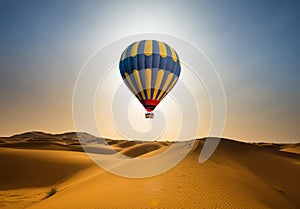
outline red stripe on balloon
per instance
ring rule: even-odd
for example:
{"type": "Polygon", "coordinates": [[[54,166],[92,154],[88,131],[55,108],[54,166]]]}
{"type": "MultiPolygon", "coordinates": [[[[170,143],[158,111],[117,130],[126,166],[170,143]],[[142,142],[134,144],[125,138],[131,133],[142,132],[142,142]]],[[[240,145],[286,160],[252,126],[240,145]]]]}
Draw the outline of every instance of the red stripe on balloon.
{"type": "Polygon", "coordinates": [[[161,101],[155,100],[142,100],[141,102],[143,106],[144,106],[147,111],[148,112],[152,112],[159,103],[161,101]]]}

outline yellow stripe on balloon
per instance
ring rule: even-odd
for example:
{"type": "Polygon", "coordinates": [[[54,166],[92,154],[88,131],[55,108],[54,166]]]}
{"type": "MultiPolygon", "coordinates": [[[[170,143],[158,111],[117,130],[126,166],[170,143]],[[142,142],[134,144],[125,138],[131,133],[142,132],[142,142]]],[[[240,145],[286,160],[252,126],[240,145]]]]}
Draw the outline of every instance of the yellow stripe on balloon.
{"type": "Polygon", "coordinates": [[[148,56],[152,55],[152,40],[146,40],[145,46],[144,49],[144,53],[147,57],[148,56]]]}
{"type": "Polygon", "coordinates": [[[159,45],[160,56],[163,58],[167,57],[167,51],[166,47],[164,43],[160,41],[158,41],[159,45]]]}
{"type": "Polygon", "coordinates": [[[171,47],[170,47],[173,61],[176,62],[177,62],[177,56],[173,48],[171,47]]]}
{"type": "Polygon", "coordinates": [[[150,99],[151,97],[151,79],[152,73],[151,69],[147,69],[145,70],[146,78],[146,82],[147,98],[150,99]]]}
{"type": "Polygon", "coordinates": [[[166,91],[167,93],[171,91],[171,90],[174,86],[176,83],[178,79],[178,77],[174,78],[174,79],[172,83],[167,89],[166,91]]]}
{"type": "Polygon", "coordinates": [[[168,76],[166,81],[162,89],[161,90],[161,91],[158,97],[157,96],[157,100],[161,100],[160,99],[164,92],[166,92],[166,89],[169,85],[172,79],[174,74],[172,73],[171,72],[168,76]]]}
{"type": "Polygon", "coordinates": [[[128,49],[129,48],[126,48],[123,53],[122,56],[121,60],[123,61],[126,57],[126,53],[128,49]]]}
{"type": "Polygon", "coordinates": [[[127,85],[134,93],[141,101],[141,98],[138,93],[132,82],[130,77],[128,73],[125,73],[125,77],[126,77],[124,80],[127,85]]]}
{"type": "Polygon", "coordinates": [[[159,70],[157,74],[156,82],[155,84],[155,88],[152,98],[154,101],[156,98],[156,96],[160,87],[164,74],[164,70],[159,70]]]}
{"type": "Polygon", "coordinates": [[[139,91],[142,95],[142,98],[145,99],[146,99],[143,89],[140,77],[138,70],[133,70],[133,73],[134,77],[139,89],[139,91]]]}
{"type": "Polygon", "coordinates": [[[140,41],[139,41],[135,43],[134,44],[131,49],[131,54],[130,55],[131,57],[135,57],[137,55],[138,47],[140,43],[140,41]]]}
{"type": "Polygon", "coordinates": [[[161,99],[162,100],[172,89],[176,83],[178,79],[178,77],[174,78],[174,79],[171,85],[167,88],[166,93],[161,99]]]}

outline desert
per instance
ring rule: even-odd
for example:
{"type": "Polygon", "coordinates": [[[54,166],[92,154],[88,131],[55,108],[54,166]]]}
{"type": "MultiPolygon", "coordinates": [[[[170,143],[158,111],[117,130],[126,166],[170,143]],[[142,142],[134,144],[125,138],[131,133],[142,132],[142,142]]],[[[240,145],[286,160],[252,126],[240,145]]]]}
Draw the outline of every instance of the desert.
{"type": "MultiPolygon", "coordinates": [[[[26,208],[31,209],[39,208],[48,209],[58,208],[75,209],[118,208],[279,208],[300,208],[300,180],[300,165],[299,144],[246,143],[227,139],[222,139],[217,149],[210,159],[203,164],[199,164],[198,159],[203,143],[210,138],[196,139],[192,149],[188,154],[177,166],[167,172],[157,176],[138,179],[121,177],[107,172],[93,162],[82,149],[75,133],[56,134],[50,134],[39,132],[30,132],[9,137],[2,137],[0,145],[0,207],[8,209],[26,208]]],[[[173,142],[143,142],[107,139],[107,143],[120,153],[134,158],[147,157],[158,154],[168,148],[173,142]]]]}

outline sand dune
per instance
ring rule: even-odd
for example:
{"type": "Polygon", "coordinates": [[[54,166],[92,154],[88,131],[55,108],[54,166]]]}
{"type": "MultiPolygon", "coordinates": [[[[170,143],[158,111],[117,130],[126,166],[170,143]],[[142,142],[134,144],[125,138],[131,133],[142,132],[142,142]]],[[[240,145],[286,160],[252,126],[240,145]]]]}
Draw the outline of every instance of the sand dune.
{"type": "MultiPolygon", "coordinates": [[[[76,133],[69,133],[53,135],[53,134],[38,132],[29,132],[21,134],[20,134],[9,137],[1,137],[0,140],[0,147],[16,148],[23,149],[32,149],[53,150],[59,150],[78,151],[82,152],[83,150],[77,138],[76,133]]],[[[91,136],[88,138],[97,138],[91,136]]],[[[86,133],[82,133],[80,134],[84,134],[86,133]]]]}
{"type": "MultiPolygon", "coordinates": [[[[107,172],[95,165],[79,147],[76,134],[71,133],[56,135],[33,132],[0,139],[0,165],[1,169],[0,176],[0,208],[14,208],[47,209],[64,208],[68,209],[125,208],[279,208],[300,208],[300,155],[291,151],[299,150],[299,145],[252,144],[223,139],[212,157],[205,164],[199,164],[198,159],[204,140],[197,140],[193,148],[183,161],[170,171],[158,176],[141,179],[132,179],[117,176],[107,172]]],[[[171,143],[167,142],[136,142],[106,140],[115,150],[132,157],[149,157],[166,150],[171,143]]]]}

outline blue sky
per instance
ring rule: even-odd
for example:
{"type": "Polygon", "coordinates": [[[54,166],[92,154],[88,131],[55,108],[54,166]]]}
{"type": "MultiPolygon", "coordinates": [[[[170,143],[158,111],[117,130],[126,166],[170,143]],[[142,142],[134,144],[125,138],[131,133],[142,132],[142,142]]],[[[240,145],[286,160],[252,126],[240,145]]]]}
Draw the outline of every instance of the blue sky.
{"type": "Polygon", "coordinates": [[[176,36],[189,41],[206,53],[214,63],[223,82],[226,94],[228,113],[224,136],[249,141],[299,141],[300,137],[300,89],[299,85],[300,71],[300,1],[134,1],[26,1],[1,1],[0,14],[1,31],[0,36],[0,95],[1,99],[0,118],[0,135],[8,135],[30,130],[39,130],[51,132],[73,131],[72,116],[72,93],[76,78],[86,59],[95,51],[116,39],[139,33],[162,33],[176,36]]]}

